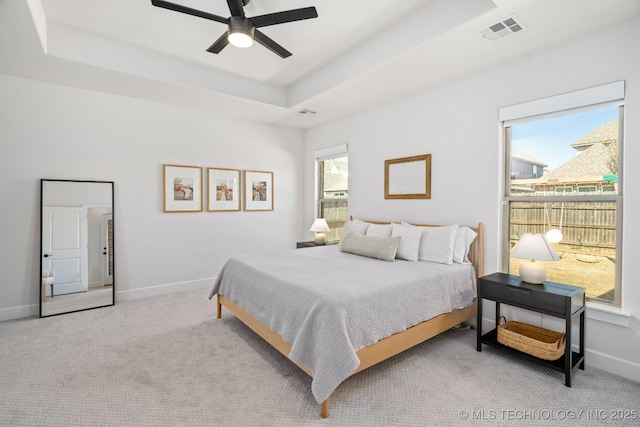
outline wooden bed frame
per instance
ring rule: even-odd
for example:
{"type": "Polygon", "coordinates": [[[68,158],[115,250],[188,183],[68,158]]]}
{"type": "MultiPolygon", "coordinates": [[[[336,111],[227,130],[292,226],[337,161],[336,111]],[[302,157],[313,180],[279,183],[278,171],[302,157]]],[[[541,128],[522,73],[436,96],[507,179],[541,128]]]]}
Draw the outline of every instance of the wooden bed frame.
{"type": "MultiPolygon", "coordinates": [[[[409,328],[402,332],[390,336],[360,350],[356,353],[360,361],[359,367],[354,371],[353,375],[423,342],[477,315],[477,299],[470,306],[440,315],[409,328]]],[[[277,333],[253,317],[237,304],[224,296],[217,294],[217,319],[221,318],[223,306],[282,354],[288,358],[292,345],[288,343],[277,333]]],[[[477,227],[471,227],[478,235],[471,247],[469,255],[469,259],[475,267],[477,277],[481,277],[483,273],[483,224],[479,223],[477,227]]],[[[328,417],[329,407],[329,401],[327,399],[321,403],[321,416],[324,418],[328,417]]],[[[302,365],[296,364],[305,372],[312,377],[311,372],[302,365]]],[[[388,224],[388,222],[373,221],[365,221],[370,223],[383,224],[388,224]]],[[[420,224],[413,224],[419,226],[434,227],[438,225],[420,224]]]]}

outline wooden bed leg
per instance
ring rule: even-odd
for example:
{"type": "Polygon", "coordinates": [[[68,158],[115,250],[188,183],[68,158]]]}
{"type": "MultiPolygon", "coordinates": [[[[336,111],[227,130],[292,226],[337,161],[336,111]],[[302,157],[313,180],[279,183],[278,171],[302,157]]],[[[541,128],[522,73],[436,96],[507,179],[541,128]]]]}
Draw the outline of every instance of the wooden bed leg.
{"type": "Polygon", "coordinates": [[[220,300],[220,295],[218,294],[216,295],[217,313],[217,319],[219,319],[221,318],[222,308],[220,300]]]}
{"type": "Polygon", "coordinates": [[[329,399],[327,399],[321,403],[321,414],[322,418],[326,418],[328,417],[329,407],[329,399]]]}

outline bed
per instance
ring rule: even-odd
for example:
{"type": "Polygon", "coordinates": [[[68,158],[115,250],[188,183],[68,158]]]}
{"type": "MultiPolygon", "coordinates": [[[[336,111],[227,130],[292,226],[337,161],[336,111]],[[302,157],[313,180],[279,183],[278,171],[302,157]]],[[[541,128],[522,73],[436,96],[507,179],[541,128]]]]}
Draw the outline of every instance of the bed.
{"type": "MultiPolygon", "coordinates": [[[[320,405],[323,419],[328,416],[329,396],[346,378],[389,358],[477,315],[476,279],[482,275],[483,247],[483,229],[481,223],[473,227],[456,227],[455,231],[470,230],[475,238],[467,239],[464,258],[454,263],[425,261],[422,258],[413,262],[394,258],[409,253],[412,261],[414,261],[414,249],[419,243],[422,257],[422,247],[431,247],[440,256],[440,247],[434,237],[447,229],[448,236],[452,236],[451,226],[377,222],[379,221],[349,221],[341,244],[289,250],[269,254],[249,254],[228,259],[217,277],[209,298],[216,297],[218,319],[224,307],[312,377],[311,392],[320,405]],[[377,245],[397,244],[393,259],[380,260],[377,254],[368,253],[377,245]],[[431,238],[429,246],[426,244],[425,235],[431,238]],[[360,233],[366,227],[372,234],[360,233]],[[396,236],[387,236],[391,229],[396,236]]],[[[460,243],[460,232],[455,243],[460,243]]]]}

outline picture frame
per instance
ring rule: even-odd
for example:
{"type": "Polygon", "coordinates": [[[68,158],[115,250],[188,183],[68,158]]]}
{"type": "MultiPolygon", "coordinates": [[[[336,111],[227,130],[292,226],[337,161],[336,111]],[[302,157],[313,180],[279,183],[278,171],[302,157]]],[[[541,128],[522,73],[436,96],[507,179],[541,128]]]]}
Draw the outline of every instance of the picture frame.
{"type": "Polygon", "coordinates": [[[207,211],[212,212],[228,212],[241,210],[241,195],[242,191],[241,184],[241,172],[239,169],[219,168],[207,168],[208,196],[207,207],[207,211]]]}
{"type": "Polygon", "coordinates": [[[425,154],[416,156],[385,160],[384,199],[431,199],[431,154],[425,154]]]}
{"type": "Polygon", "coordinates": [[[244,193],[243,197],[244,201],[244,211],[270,211],[274,210],[274,180],[273,182],[274,173],[267,171],[261,171],[245,170],[243,180],[244,193]]]}
{"type": "Polygon", "coordinates": [[[164,195],[164,212],[168,213],[179,212],[202,212],[203,208],[203,191],[202,168],[197,166],[186,166],[182,165],[164,164],[163,169],[164,195]]]}

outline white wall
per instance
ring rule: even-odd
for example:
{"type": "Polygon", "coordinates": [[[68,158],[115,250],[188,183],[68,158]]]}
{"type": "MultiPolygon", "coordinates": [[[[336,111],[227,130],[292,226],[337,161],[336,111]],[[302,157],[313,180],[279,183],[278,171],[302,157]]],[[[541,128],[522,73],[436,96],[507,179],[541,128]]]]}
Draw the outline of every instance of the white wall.
{"type": "Polygon", "coordinates": [[[295,247],[301,225],[303,131],[218,117],[208,113],[0,75],[0,201],[0,273],[0,320],[37,314],[39,295],[39,179],[115,180],[115,283],[117,300],[191,287],[208,287],[226,259],[240,253],[295,247]],[[275,210],[271,212],[206,212],[198,213],[163,213],[162,164],[171,164],[274,171],[275,210]]]}
{"type": "Polygon", "coordinates": [[[626,138],[624,150],[624,224],[622,269],[623,291],[623,311],[631,316],[609,316],[614,322],[629,323],[626,327],[594,319],[607,316],[590,307],[586,326],[587,363],[640,381],[640,287],[637,282],[634,265],[640,253],[634,243],[640,236],[640,226],[635,218],[640,210],[640,170],[633,167],[640,157],[640,56],[634,54],[640,35],[640,19],[636,18],[521,58],[409,96],[340,121],[316,128],[307,133],[305,155],[305,207],[303,224],[310,224],[314,216],[313,181],[313,150],[342,143],[349,143],[349,213],[361,219],[401,220],[421,222],[474,224],[480,220],[485,226],[485,273],[498,272],[501,206],[502,152],[498,108],[505,106],[620,80],[626,80],[626,138]],[[384,200],[384,159],[432,153],[432,198],[428,200],[384,200]]]}

